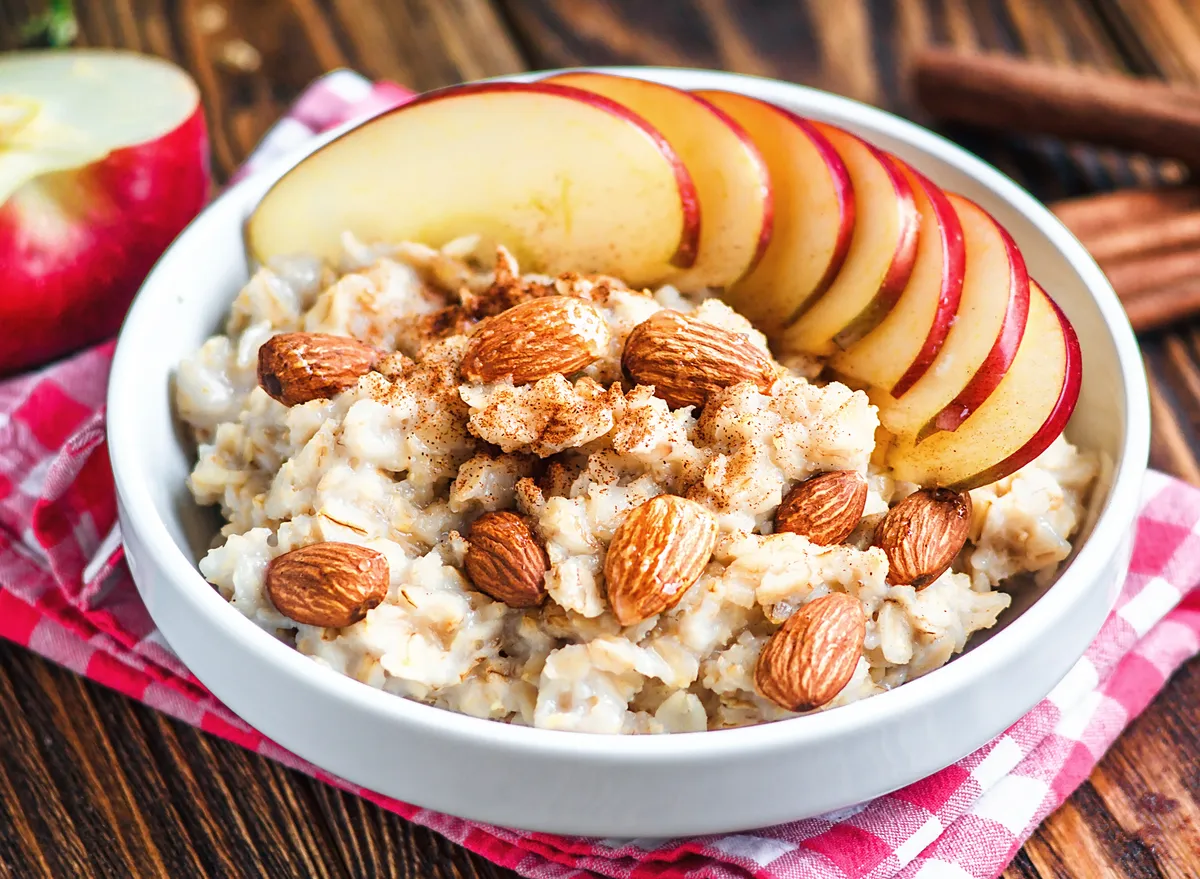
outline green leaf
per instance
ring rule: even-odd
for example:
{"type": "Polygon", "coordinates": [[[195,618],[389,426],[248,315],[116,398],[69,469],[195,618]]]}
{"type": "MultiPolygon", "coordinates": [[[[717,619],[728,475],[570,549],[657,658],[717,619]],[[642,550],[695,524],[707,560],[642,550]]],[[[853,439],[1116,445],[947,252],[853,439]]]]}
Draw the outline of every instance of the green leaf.
{"type": "Polygon", "coordinates": [[[78,36],[78,23],[74,12],[72,0],[51,0],[49,10],[27,22],[22,31],[22,45],[29,47],[58,48],[70,45],[78,36]]]}

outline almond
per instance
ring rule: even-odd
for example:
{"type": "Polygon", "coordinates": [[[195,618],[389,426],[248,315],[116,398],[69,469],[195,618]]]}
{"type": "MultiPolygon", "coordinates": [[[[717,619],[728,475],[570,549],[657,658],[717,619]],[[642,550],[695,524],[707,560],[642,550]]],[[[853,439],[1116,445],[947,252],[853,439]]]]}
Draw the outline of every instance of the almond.
{"type": "Polygon", "coordinates": [[[706,508],[695,502],[671,495],[660,495],[634,508],[618,528],[609,546],[604,568],[608,600],[615,617],[622,626],[632,625],[673,607],[704,570],[712,554],[718,530],[716,519],[706,508]]]}
{"type": "Polygon", "coordinates": [[[289,407],[318,399],[327,399],[352,386],[378,362],[379,354],[373,347],[349,337],[317,333],[287,333],[271,337],[258,350],[258,384],[273,398],[289,407]]]}
{"type": "Polygon", "coordinates": [[[851,679],[862,653],[865,635],[866,619],[860,601],[844,593],[832,593],[806,604],[787,619],[762,648],[755,667],[755,686],[762,696],[788,711],[801,712],[813,710],[833,700],[851,679]]]}
{"type": "Polygon", "coordinates": [[[359,622],[372,609],[381,603],[387,595],[390,575],[386,556],[375,550],[350,543],[324,542],[298,548],[275,558],[267,568],[266,588],[271,601],[280,612],[298,623],[329,628],[341,628],[359,622]]]}
{"type": "Polygon", "coordinates": [[[534,607],[542,603],[546,595],[544,581],[548,563],[544,548],[533,533],[525,518],[512,512],[486,512],[472,524],[468,534],[469,547],[464,562],[467,575],[479,591],[514,608],[534,607]]]}
{"type": "Polygon", "coordinates": [[[611,336],[607,323],[597,309],[589,303],[568,296],[548,296],[521,303],[479,324],[472,334],[460,366],[460,375],[464,381],[489,383],[509,377],[514,384],[527,384],[557,373],[568,374],[582,370],[607,350],[611,336]]]}
{"type": "Polygon", "coordinates": [[[763,392],[768,391],[776,378],[776,371],[767,355],[744,334],[735,333],[671,310],[662,310],[635,327],[626,340],[622,361],[623,368],[632,381],[638,384],[654,386],[656,394],[674,408],[689,406],[703,407],[712,393],[744,381],[751,381],[763,392]]]}
{"type": "Polygon", "coordinates": [[[920,490],[908,496],[889,511],[876,527],[873,543],[884,551],[889,561],[888,582],[894,585],[908,584],[919,590],[934,582],[950,565],[961,550],[968,537],[972,512],[971,498],[968,494],[940,488],[920,490]]]}
{"type": "Polygon", "coordinates": [[[774,528],[775,532],[791,532],[805,536],[813,543],[820,545],[833,545],[841,543],[854,531],[862,517],[868,494],[867,480],[857,471],[845,470],[821,473],[792,486],[775,513],[774,528]]]}

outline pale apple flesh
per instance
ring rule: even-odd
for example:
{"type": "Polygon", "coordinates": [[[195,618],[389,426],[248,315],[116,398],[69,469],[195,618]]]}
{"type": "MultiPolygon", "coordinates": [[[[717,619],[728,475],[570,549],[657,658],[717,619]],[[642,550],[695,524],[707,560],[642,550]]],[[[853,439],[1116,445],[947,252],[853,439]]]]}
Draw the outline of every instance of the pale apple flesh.
{"type": "Polygon", "coordinates": [[[163,61],[130,53],[73,50],[0,55],[0,291],[0,373],[31,366],[114,334],[143,278],[169,243],[202,208],[209,194],[207,131],[197,89],[184,72],[163,61]]]}
{"type": "Polygon", "coordinates": [[[871,391],[872,401],[878,405],[881,424],[896,435],[924,435],[937,430],[952,431],[973,413],[997,387],[1015,356],[1025,328],[1029,306],[1029,278],[1022,255],[1009,234],[982,208],[958,194],[946,194],[960,221],[966,250],[966,266],[958,311],[937,355],[923,375],[899,399],[878,388],[871,391]]]}
{"type": "Polygon", "coordinates": [[[924,375],[940,350],[958,309],[965,270],[965,250],[961,225],[956,213],[941,189],[910,167],[901,163],[900,167],[912,189],[921,224],[917,252],[909,280],[894,307],[877,327],[847,349],[836,353],[829,363],[833,372],[858,384],[877,387],[899,397],[924,375]]]}
{"type": "Polygon", "coordinates": [[[726,288],[747,274],[761,256],[771,238],[772,214],[771,186],[765,162],[746,131],[727,114],[699,96],[658,83],[627,77],[600,73],[582,72],[558,75],[541,81],[579,88],[612,99],[646,120],[664,136],[689,172],[696,187],[702,218],[698,253],[694,265],[666,279],[681,289],[726,288]]]}
{"type": "Polygon", "coordinates": [[[887,459],[895,478],[928,486],[942,486],[964,491],[994,482],[1014,472],[1037,457],[1062,433],[1077,401],[1082,375],[1081,352],[1073,328],[1054,302],[1035,284],[1031,284],[1028,323],[1017,354],[993,394],[953,431],[937,432],[922,440],[910,435],[898,437],[889,449],[887,459]]]}
{"type": "Polygon", "coordinates": [[[189,76],[166,61],[134,53],[105,50],[72,50],[68,52],[20,52],[0,55],[0,204],[6,201],[21,185],[43,174],[81,167],[100,160],[117,150],[149,143],[180,127],[196,112],[199,94],[189,76]]]}
{"type": "Polygon", "coordinates": [[[766,163],[771,182],[774,211],[774,228],[771,240],[753,271],[724,292],[722,298],[769,335],[777,335],[809,301],[827,288],[845,260],[855,222],[855,199],[849,175],[839,154],[811,122],[788,111],[746,95],[704,89],[695,93],[729,115],[749,133],[766,163]]]}
{"type": "Polygon", "coordinates": [[[262,263],[280,255],[309,254],[333,261],[338,256],[344,231],[368,242],[418,241],[436,247],[462,235],[479,234],[486,244],[505,243],[527,269],[552,273],[569,271],[609,273],[638,286],[657,283],[694,263],[699,239],[700,209],[691,176],[663,137],[644,120],[606,97],[555,84],[498,82],[462,86],[425,94],[348,132],[297,164],[266,194],[248,221],[246,236],[251,255],[262,263]]]}
{"type": "Polygon", "coordinates": [[[846,259],[829,288],[808,303],[799,316],[776,339],[783,352],[799,352],[819,356],[830,356],[840,348],[846,348],[878,326],[896,304],[913,271],[919,236],[920,220],[910,185],[896,161],[861,139],[832,125],[813,123],[842,156],[853,183],[856,205],[856,222],[846,259]]]}

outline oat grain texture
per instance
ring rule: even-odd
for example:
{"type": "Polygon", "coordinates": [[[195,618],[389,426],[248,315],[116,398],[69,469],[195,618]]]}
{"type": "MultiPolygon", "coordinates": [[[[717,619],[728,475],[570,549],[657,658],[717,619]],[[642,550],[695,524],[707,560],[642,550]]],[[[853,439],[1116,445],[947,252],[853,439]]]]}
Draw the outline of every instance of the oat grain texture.
{"type": "MultiPolygon", "coordinates": [[[[163,55],[186,67],[200,84],[211,127],[216,173],[225,178],[304,85],[324,70],[344,65],[421,90],[518,69],[613,63],[721,68],[814,84],[921,120],[906,91],[904,71],[914,49],[927,43],[988,50],[1191,82],[1200,82],[1200,3],[1187,0],[660,0],[129,0],[79,0],[81,45],[130,48],[163,55]]],[[[176,722],[6,644],[0,646],[0,877],[385,877],[469,879],[512,875],[385,811],[176,722]]],[[[1119,741],[1077,793],[1038,830],[1005,873],[1006,879],[1186,879],[1200,875],[1200,662],[1192,661],[1119,741]]],[[[1048,200],[1177,174],[1174,170],[1096,150],[949,129],[944,131],[1048,200]]],[[[1155,465],[1200,485],[1200,322],[1142,340],[1153,388],[1155,465]]],[[[21,23],[45,8],[45,0],[0,0],[0,50],[14,48],[21,23]]]]}

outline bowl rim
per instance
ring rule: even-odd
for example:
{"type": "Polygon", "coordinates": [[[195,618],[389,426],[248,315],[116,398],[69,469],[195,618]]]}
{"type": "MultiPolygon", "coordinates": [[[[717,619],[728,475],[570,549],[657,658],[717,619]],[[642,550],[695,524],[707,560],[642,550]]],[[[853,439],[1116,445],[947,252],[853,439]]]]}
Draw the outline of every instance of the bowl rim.
{"type": "Polygon", "coordinates": [[[529,72],[491,79],[529,81],[568,71],[587,70],[639,76],[669,83],[678,78],[708,80],[705,85],[744,93],[741,83],[754,82],[753,96],[807,106],[883,132],[975,179],[1030,222],[1062,255],[1096,302],[1115,350],[1125,391],[1125,433],[1118,460],[1113,462],[1110,494],[1088,537],[1048,591],[998,633],[946,665],[890,691],[825,712],[736,728],[656,736],[593,735],[528,727],[479,718],[424,704],[375,688],[320,665],[271,636],[235,609],[202,577],[194,561],[175,543],[155,509],[146,475],[141,468],[134,404],[136,390],[144,390],[136,355],[138,339],[154,329],[147,319],[150,298],[167,294],[156,284],[164,259],[189,244],[189,232],[212,217],[243,203],[242,220],[252,203],[250,192],[275,180],[309,154],[373,117],[360,118],[329,131],[231,186],[201,212],[164,253],[139,290],[120,332],[110,374],[107,437],[115,484],[123,513],[136,523],[144,545],[174,591],[211,625],[226,627],[255,659],[319,691],[323,697],[349,703],[378,721],[422,728],[447,740],[468,743],[484,740],[499,750],[566,756],[582,761],[681,763],[785,746],[791,749],[906,716],[1003,668],[1006,656],[1028,649],[1039,639],[1048,635],[1111,560],[1111,548],[1122,543],[1135,514],[1149,452],[1149,396],[1140,350],[1122,306],[1097,264],[1069,230],[1028,191],[989,164],[941,136],[885,110],[810,87],[757,76],[687,68],[624,66],[594,66],[529,72]]]}

